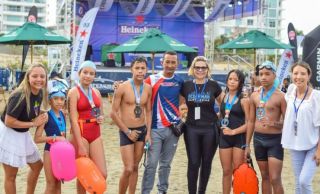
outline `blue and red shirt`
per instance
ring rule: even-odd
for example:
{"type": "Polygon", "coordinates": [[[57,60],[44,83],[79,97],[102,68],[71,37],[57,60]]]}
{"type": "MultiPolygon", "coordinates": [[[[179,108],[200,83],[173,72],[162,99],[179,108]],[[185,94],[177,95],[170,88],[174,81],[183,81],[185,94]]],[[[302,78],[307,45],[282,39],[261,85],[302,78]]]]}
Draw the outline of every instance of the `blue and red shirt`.
{"type": "Polygon", "coordinates": [[[183,79],[176,75],[174,75],[170,78],[163,77],[163,72],[154,75],[150,75],[144,82],[152,86],[152,104],[153,108],[152,117],[152,128],[154,129],[167,127],[171,125],[171,123],[175,123],[180,120],[179,115],[179,96],[183,83],[183,79]]]}

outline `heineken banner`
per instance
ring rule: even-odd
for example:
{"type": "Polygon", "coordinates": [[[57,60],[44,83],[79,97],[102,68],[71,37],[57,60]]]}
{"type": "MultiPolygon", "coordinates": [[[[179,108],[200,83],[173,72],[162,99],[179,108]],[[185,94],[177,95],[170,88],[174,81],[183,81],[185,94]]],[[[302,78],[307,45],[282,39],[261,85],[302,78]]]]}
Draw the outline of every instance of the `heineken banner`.
{"type": "Polygon", "coordinates": [[[287,31],[288,31],[288,36],[290,45],[294,47],[295,48],[290,49],[292,50],[292,54],[293,56],[294,62],[297,62],[298,61],[297,46],[297,37],[295,29],[292,23],[289,23],[287,31]]]}
{"type": "Polygon", "coordinates": [[[85,14],[80,23],[79,29],[78,29],[75,41],[74,42],[72,57],[72,59],[71,80],[77,80],[78,78],[78,71],[80,64],[84,61],[88,44],[90,38],[92,27],[94,23],[99,7],[98,7],[90,9],[86,14],[85,14]]]}
{"type": "Polygon", "coordinates": [[[311,83],[312,84],[314,88],[320,90],[320,24],[319,26],[306,35],[303,41],[303,61],[307,62],[310,66],[312,70],[311,83]]]}
{"type": "MultiPolygon", "coordinates": [[[[92,52],[93,50],[92,59],[95,61],[101,61],[103,53],[101,51],[104,45],[116,44],[118,45],[146,31],[151,28],[157,28],[178,40],[198,50],[201,56],[204,52],[204,23],[200,21],[194,22],[190,20],[186,14],[182,14],[181,16],[172,18],[162,17],[159,13],[163,9],[157,10],[157,3],[148,15],[130,16],[120,6],[119,2],[115,2],[109,12],[99,11],[96,17],[91,35],[89,44],[92,45],[92,52]],[[192,29],[192,33],[184,33],[189,31],[192,29]]],[[[200,18],[204,18],[204,7],[199,7],[195,6],[193,8],[200,18]]],[[[172,10],[175,5],[161,4],[167,10],[172,10]]],[[[124,58],[126,58],[126,54],[124,54],[124,58]]],[[[168,13],[164,13],[165,16],[168,13]]]]}
{"type": "Polygon", "coordinates": [[[289,49],[285,49],[280,59],[276,74],[278,79],[279,79],[280,85],[280,89],[282,86],[283,81],[289,74],[290,68],[294,61],[293,58],[292,51],[289,49]]]}

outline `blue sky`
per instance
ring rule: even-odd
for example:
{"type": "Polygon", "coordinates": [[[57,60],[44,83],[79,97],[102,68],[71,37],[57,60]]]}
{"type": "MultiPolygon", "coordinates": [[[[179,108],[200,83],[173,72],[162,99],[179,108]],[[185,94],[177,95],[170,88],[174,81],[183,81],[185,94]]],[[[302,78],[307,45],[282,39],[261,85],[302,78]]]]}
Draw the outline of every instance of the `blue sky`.
{"type": "Polygon", "coordinates": [[[319,25],[320,25],[320,13],[319,15],[320,7],[320,0],[284,0],[283,3],[283,16],[284,20],[282,22],[283,33],[282,34],[282,40],[288,41],[287,40],[287,26],[289,22],[292,22],[296,29],[297,30],[301,30],[306,34],[308,33],[319,25]]]}

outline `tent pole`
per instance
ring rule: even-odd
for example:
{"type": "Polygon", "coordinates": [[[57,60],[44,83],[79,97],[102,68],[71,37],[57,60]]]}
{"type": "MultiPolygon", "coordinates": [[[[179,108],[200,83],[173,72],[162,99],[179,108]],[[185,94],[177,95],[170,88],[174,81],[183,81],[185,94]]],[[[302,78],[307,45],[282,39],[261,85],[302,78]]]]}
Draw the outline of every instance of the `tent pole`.
{"type": "Polygon", "coordinates": [[[154,61],[155,53],[153,52],[151,53],[152,65],[151,63],[152,67],[152,74],[154,74],[154,61]]]}
{"type": "Polygon", "coordinates": [[[256,49],[254,47],[254,69],[256,66],[256,49]]]}
{"type": "Polygon", "coordinates": [[[31,66],[33,63],[33,45],[31,43],[30,47],[31,45],[31,66]]]}

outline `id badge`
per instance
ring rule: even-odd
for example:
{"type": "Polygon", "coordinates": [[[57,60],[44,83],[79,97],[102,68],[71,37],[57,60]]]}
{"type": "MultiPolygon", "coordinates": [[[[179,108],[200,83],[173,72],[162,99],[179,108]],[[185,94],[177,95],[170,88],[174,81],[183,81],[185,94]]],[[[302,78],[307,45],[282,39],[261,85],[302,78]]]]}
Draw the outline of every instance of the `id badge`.
{"type": "Polygon", "coordinates": [[[199,120],[200,118],[200,107],[195,107],[195,120],[199,120]]]}

